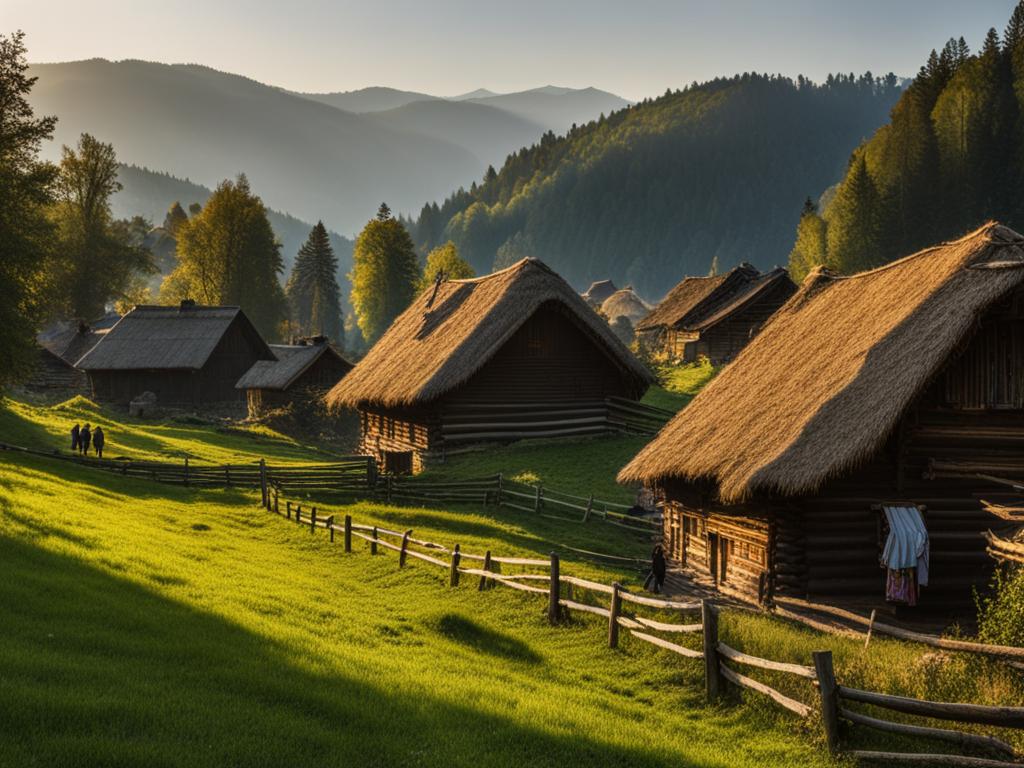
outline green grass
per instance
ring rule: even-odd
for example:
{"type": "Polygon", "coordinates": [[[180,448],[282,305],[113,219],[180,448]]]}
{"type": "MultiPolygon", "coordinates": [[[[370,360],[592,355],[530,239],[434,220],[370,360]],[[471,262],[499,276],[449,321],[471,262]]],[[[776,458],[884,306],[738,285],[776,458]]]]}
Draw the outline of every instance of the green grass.
{"type": "MultiPolygon", "coordinates": [[[[617,652],[604,647],[604,622],[584,616],[556,629],[546,625],[542,600],[500,588],[480,594],[473,578],[450,590],[443,571],[414,560],[402,571],[391,553],[370,557],[361,541],[347,557],[339,544],[262,510],[253,495],[237,491],[197,491],[133,480],[35,457],[0,455],[0,605],[5,606],[0,660],[0,765],[230,765],[747,766],[817,765],[822,758],[786,716],[740,707],[702,705],[700,666],[626,639],[617,652]]],[[[466,549],[543,553],[533,531],[489,515],[357,505],[346,508],[357,520],[415,524],[420,535],[453,539],[453,525],[466,549]]],[[[591,565],[589,573],[607,578],[613,574],[591,565]]]]}
{"type": "Polygon", "coordinates": [[[30,405],[8,398],[0,400],[0,441],[31,448],[66,451],[70,450],[70,429],[76,423],[102,426],[105,434],[105,458],[126,457],[139,460],[180,461],[185,457],[213,463],[254,462],[262,458],[279,463],[330,461],[330,454],[310,445],[305,445],[265,427],[228,427],[189,417],[170,417],[158,420],[133,419],[124,414],[101,408],[81,396],[53,406],[30,405]]]}
{"type": "MultiPolygon", "coordinates": [[[[662,366],[658,371],[658,376],[664,392],[677,398],[678,405],[675,410],[686,404],[713,378],[718,371],[706,358],[702,358],[699,362],[673,366],[662,366]]],[[[651,405],[659,405],[655,401],[651,405]]]]}
{"type": "MultiPolygon", "coordinates": [[[[702,702],[702,665],[655,649],[624,634],[620,650],[606,649],[604,621],[578,613],[566,626],[550,627],[544,619],[544,600],[502,588],[480,593],[471,577],[452,590],[442,569],[413,560],[401,571],[393,552],[371,557],[360,539],[349,556],[326,536],[262,510],[254,493],[237,489],[201,491],[131,479],[39,457],[0,453],[0,732],[0,765],[212,765],[762,766],[829,765],[814,723],[804,725],[751,692],[710,708],[702,702]]],[[[751,654],[807,664],[812,650],[831,648],[842,684],[925,698],[1022,705],[1024,690],[1018,674],[993,662],[876,637],[870,647],[753,613],[726,610],[721,623],[723,641],[751,654]]],[[[646,552],[647,543],[604,526],[561,522],[507,509],[394,507],[364,502],[351,504],[319,494],[301,503],[318,505],[320,514],[351,514],[357,522],[414,530],[417,536],[474,552],[544,556],[557,544],[629,554],[646,552]]],[[[302,446],[197,426],[119,424],[114,417],[80,405],[137,440],[174,441],[193,456],[262,455],[301,458],[302,446]],[[165,430],[191,429],[191,439],[165,430]]],[[[578,442],[570,455],[565,443],[534,446],[533,466],[560,477],[588,476],[580,455],[611,455],[613,440],[578,442]]],[[[8,402],[0,412],[0,430],[20,435],[51,434],[63,413],[8,402]]],[[[844,735],[846,747],[940,751],[931,743],[895,739],[859,728],[844,735]]],[[[563,572],[636,586],[639,574],[565,556],[563,572]]],[[[817,694],[806,681],[757,670],[750,674],[813,706],[817,694]]]]}

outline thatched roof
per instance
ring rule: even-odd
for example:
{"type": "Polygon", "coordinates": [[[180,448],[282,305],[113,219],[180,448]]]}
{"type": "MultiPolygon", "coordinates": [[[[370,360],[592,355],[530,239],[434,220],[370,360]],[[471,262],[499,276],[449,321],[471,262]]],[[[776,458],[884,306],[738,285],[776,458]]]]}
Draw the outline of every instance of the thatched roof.
{"type": "MultiPolygon", "coordinates": [[[[735,290],[729,291],[718,301],[711,303],[695,317],[689,318],[683,328],[690,331],[705,331],[739,311],[769,290],[783,283],[788,284],[788,292],[792,293],[797,290],[786,269],[777,268],[769,272],[760,274],[737,286],[735,290]]],[[[780,304],[784,297],[779,297],[780,304]]]]}
{"type": "Polygon", "coordinates": [[[77,362],[77,367],[87,370],[162,370],[201,369],[233,322],[239,318],[265,349],[265,357],[272,357],[269,350],[240,308],[190,305],[179,306],[137,306],[118,321],[99,342],[77,362]]]}
{"type": "Polygon", "coordinates": [[[631,287],[628,287],[617,291],[607,298],[600,307],[602,312],[607,318],[610,323],[620,316],[626,316],[634,326],[640,320],[647,315],[651,307],[639,297],[631,287]]]}
{"type": "Polygon", "coordinates": [[[711,479],[717,483],[721,500],[734,503],[758,492],[794,495],[811,492],[872,456],[881,448],[914,398],[926,387],[974,329],[977,319],[996,301],[1024,283],[1024,237],[1002,225],[989,224],[960,240],[929,249],[877,269],[849,277],[837,277],[819,268],[738,356],[619,473],[620,482],[711,479]]]}
{"type": "Polygon", "coordinates": [[[270,345],[271,351],[277,360],[259,360],[236,382],[236,389],[253,389],[286,390],[319,359],[324,355],[332,355],[350,369],[352,365],[328,343],[314,343],[298,345],[270,345]]]}
{"type": "Polygon", "coordinates": [[[400,315],[359,364],[328,393],[327,400],[332,407],[356,407],[363,402],[385,406],[404,406],[434,400],[470,379],[543,304],[556,303],[635,384],[641,392],[653,381],[650,373],[617,338],[603,319],[556,273],[538,260],[524,259],[511,267],[484,277],[441,282],[434,296],[434,285],[425,291],[400,315]]]}
{"type": "Polygon", "coordinates": [[[746,288],[761,276],[758,270],[752,266],[745,263],[724,274],[707,277],[687,277],[677,284],[651,312],[636,325],[637,331],[648,331],[667,328],[676,328],[682,330],[695,330],[701,325],[701,321],[746,288]]]}
{"type": "Polygon", "coordinates": [[[607,279],[593,282],[583,296],[588,303],[599,306],[618,290],[612,280],[607,279]]]}

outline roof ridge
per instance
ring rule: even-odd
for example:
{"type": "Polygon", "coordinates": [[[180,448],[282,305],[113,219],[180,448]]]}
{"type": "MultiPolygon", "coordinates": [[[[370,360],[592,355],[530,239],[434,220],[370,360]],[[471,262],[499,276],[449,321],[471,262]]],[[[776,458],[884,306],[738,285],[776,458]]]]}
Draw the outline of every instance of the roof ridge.
{"type": "Polygon", "coordinates": [[[524,257],[512,265],[484,275],[468,278],[463,278],[444,281],[453,284],[470,284],[483,282],[506,274],[514,271],[518,271],[530,266],[538,267],[552,274],[557,274],[553,269],[540,260],[534,257],[524,257]]]}

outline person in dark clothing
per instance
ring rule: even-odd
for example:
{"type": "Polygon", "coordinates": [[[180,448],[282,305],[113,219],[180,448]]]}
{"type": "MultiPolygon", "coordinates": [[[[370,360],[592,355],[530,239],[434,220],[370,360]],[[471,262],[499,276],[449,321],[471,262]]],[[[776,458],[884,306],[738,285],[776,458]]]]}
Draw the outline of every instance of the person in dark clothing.
{"type": "Polygon", "coordinates": [[[105,439],[104,433],[101,427],[97,426],[94,431],[92,437],[93,445],[98,458],[102,458],[105,439]]]}
{"type": "Polygon", "coordinates": [[[661,592],[666,575],[667,565],[662,545],[657,543],[652,551],[651,570],[643,587],[657,594],[661,592]],[[650,588],[653,583],[653,589],[650,588]]]}
{"type": "Polygon", "coordinates": [[[91,434],[89,424],[85,424],[83,428],[81,429],[79,437],[80,442],[79,442],[81,453],[85,457],[88,453],[91,440],[91,434]]]}
{"type": "Polygon", "coordinates": [[[76,452],[79,450],[80,434],[80,425],[76,423],[71,430],[71,448],[72,452],[76,452]]]}

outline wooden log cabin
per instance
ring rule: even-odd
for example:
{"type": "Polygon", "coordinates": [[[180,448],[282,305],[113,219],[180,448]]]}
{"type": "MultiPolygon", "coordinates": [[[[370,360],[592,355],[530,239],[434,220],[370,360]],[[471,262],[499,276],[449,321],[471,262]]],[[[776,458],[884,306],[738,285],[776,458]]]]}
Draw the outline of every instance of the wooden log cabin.
{"type": "Polygon", "coordinates": [[[844,278],[817,269],[745,350],[619,473],[620,482],[653,485],[665,501],[664,544],[671,562],[715,581],[720,588],[763,602],[780,594],[896,611],[898,602],[918,603],[897,610],[917,616],[954,612],[972,605],[972,589],[987,586],[991,569],[983,533],[1000,522],[982,503],[1003,497],[1009,489],[992,477],[1024,478],[1024,240],[1005,226],[990,224],[962,239],[923,251],[872,271],[844,278]],[[912,572],[891,574],[880,561],[895,508],[908,509],[924,523],[929,582],[905,602],[888,591],[904,576],[922,577],[920,557],[912,572]]]}
{"type": "Polygon", "coordinates": [[[353,367],[328,341],[325,336],[317,336],[289,345],[269,345],[276,360],[259,360],[237,381],[236,388],[245,391],[249,417],[257,418],[272,410],[284,408],[300,402],[307,402],[322,396],[341,380],[353,367]]]}
{"type": "Polygon", "coordinates": [[[417,472],[431,459],[442,458],[449,450],[472,443],[514,440],[527,437],[579,436],[610,431],[607,398],[640,399],[654,378],[613,333],[605,321],[557,274],[537,260],[525,259],[507,269],[476,279],[442,281],[427,290],[397,319],[363,359],[327,396],[330,407],[357,409],[361,418],[361,449],[377,458],[385,472],[417,472]]]}
{"type": "Polygon", "coordinates": [[[178,306],[137,306],[118,321],[76,365],[88,374],[93,397],[98,401],[125,405],[146,391],[156,394],[158,405],[197,407],[243,401],[244,392],[235,388],[239,378],[259,360],[273,360],[275,356],[239,307],[198,305],[186,300],[178,306]]]}
{"type": "Polygon", "coordinates": [[[71,328],[37,335],[38,356],[32,372],[22,385],[25,390],[50,399],[67,399],[77,395],[90,395],[87,374],[74,366],[78,360],[102,338],[106,331],[96,331],[83,323],[71,328]]]}
{"type": "Polygon", "coordinates": [[[749,264],[742,265],[720,276],[687,277],[672,289],[648,315],[634,325],[643,346],[648,352],[661,353],[673,361],[692,362],[706,356],[715,365],[732,360],[749,342],[771,315],[790,298],[797,288],[784,269],[776,269],[763,274],[749,264]]]}

